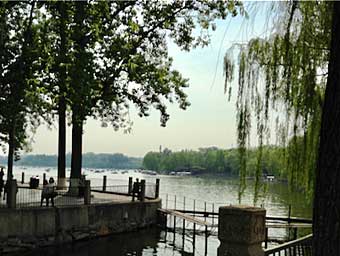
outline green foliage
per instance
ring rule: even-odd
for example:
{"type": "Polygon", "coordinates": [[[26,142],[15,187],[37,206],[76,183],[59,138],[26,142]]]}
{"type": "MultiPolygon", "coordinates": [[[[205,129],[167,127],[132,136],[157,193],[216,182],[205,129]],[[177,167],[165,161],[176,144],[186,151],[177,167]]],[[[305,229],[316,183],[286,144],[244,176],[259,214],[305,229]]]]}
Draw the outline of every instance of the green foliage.
{"type": "Polygon", "coordinates": [[[90,116],[101,119],[105,127],[109,122],[116,129],[122,128],[129,132],[131,124],[128,112],[132,104],[139,110],[139,116],[149,116],[149,110],[153,107],[161,113],[161,123],[164,127],[169,117],[165,102],[178,102],[180,108],[185,109],[189,106],[184,89],[188,84],[178,71],[172,69],[172,60],[168,55],[166,37],[171,37],[183,50],[188,50],[193,47],[207,45],[209,41],[209,34],[213,27],[212,21],[217,18],[225,18],[229,10],[236,14],[238,10],[243,13],[242,5],[238,1],[226,3],[219,1],[208,1],[204,0],[184,2],[172,1],[162,3],[142,1],[59,2],[49,1],[40,4],[47,8],[47,14],[40,20],[45,29],[42,37],[46,43],[44,47],[46,74],[45,79],[48,94],[53,104],[58,104],[60,97],[64,97],[73,114],[74,121],[83,122],[90,116]],[[201,28],[201,33],[197,35],[193,32],[198,24],[201,28]]]}
{"type": "Polygon", "coordinates": [[[36,46],[38,40],[39,26],[34,22],[35,18],[33,14],[35,7],[35,2],[8,2],[4,1],[0,3],[0,103],[0,143],[6,152],[5,143],[9,144],[10,154],[15,154],[18,159],[18,151],[29,144],[27,130],[34,130],[39,124],[39,115],[41,115],[44,106],[41,93],[37,88],[39,82],[37,74],[39,67],[39,52],[36,46]]]}
{"type": "Polygon", "coordinates": [[[172,60],[168,55],[166,38],[169,37],[184,50],[189,50],[194,47],[207,45],[209,41],[209,34],[217,26],[212,22],[217,18],[225,18],[230,11],[235,16],[238,12],[245,13],[239,1],[206,1],[208,0],[152,2],[144,0],[136,1],[75,1],[71,2],[55,1],[0,2],[0,49],[1,53],[0,88],[0,105],[5,106],[0,109],[0,141],[10,145],[9,156],[27,144],[28,126],[35,128],[39,123],[39,117],[44,117],[50,124],[56,111],[64,116],[66,110],[72,112],[73,138],[77,147],[72,146],[76,172],[80,172],[81,156],[81,140],[83,123],[90,117],[100,118],[104,126],[110,122],[115,129],[122,128],[128,132],[131,126],[129,118],[129,108],[133,105],[137,108],[140,116],[148,116],[152,107],[160,112],[161,125],[165,126],[169,116],[165,103],[177,102],[182,109],[186,109],[189,105],[184,89],[188,86],[188,80],[182,77],[179,71],[172,69],[172,60]],[[195,34],[196,27],[201,28],[200,34],[195,34]]]}
{"type": "MultiPolygon", "coordinates": [[[[160,173],[165,173],[183,171],[190,171],[194,174],[212,174],[216,175],[221,174],[235,176],[241,175],[240,168],[238,149],[232,149],[226,150],[213,147],[211,148],[201,148],[199,151],[185,150],[178,152],[171,152],[170,150],[166,149],[161,152],[149,152],[144,156],[143,163],[144,168],[156,171],[160,173]]],[[[288,175],[283,168],[284,167],[284,163],[282,155],[285,150],[281,148],[272,146],[264,146],[262,150],[254,149],[247,150],[248,162],[247,160],[248,177],[252,177],[256,178],[258,173],[257,168],[257,155],[262,151],[263,156],[260,168],[262,173],[275,175],[276,178],[286,180],[288,175]]]]}
{"type": "MultiPolygon", "coordinates": [[[[309,194],[313,192],[314,176],[319,136],[319,132],[324,93],[326,82],[329,53],[331,14],[331,4],[327,2],[314,2],[294,1],[283,4],[277,3],[278,8],[274,23],[274,32],[266,38],[254,38],[245,45],[238,45],[238,92],[237,103],[238,143],[240,152],[241,174],[240,196],[244,189],[245,182],[244,178],[247,174],[245,161],[246,155],[246,148],[249,143],[251,126],[255,123],[258,140],[257,144],[260,150],[266,142],[263,138],[270,137],[270,131],[273,127],[271,120],[274,120],[278,144],[284,149],[285,167],[290,174],[289,180],[292,187],[301,187],[309,194]]],[[[228,51],[225,58],[226,91],[232,89],[229,85],[234,76],[235,64],[233,52],[235,47],[228,51]]],[[[261,165],[263,153],[259,153],[257,164],[261,165]]],[[[260,183],[256,181],[255,192],[260,189],[260,183]]],[[[261,168],[257,168],[257,176],[261,175],[261,168]]]]}

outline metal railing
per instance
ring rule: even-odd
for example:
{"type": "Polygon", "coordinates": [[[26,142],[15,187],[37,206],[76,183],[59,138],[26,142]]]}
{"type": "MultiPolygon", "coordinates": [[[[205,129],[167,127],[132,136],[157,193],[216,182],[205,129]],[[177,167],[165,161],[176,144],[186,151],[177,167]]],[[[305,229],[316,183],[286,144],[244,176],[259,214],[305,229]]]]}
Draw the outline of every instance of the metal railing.
{"type": "Polygon", "coordinates": [[[152,199],[157,198],[156,193],[156,185],[154,184],[146,184],[145,187],[145,198],[150,199],[152,199]]]}
{"type": "Polygon", "coordinates": [[[130,200],[134,201],[136,199],[142,201],[146,199],[154,199],[159,197],[159,179],[156,180],[156,184],[148,183],[144,180],[133,182],[132,177],[131,176],[125,186],[121,183],[118,185],[111,185],[107,186],[107,180],[105,175],[103,178],[103,186],[94,186],[90,187],[90,180],[86,181],[87,185],[75,187],[56,188],[52,189],[54,196],[46,195],[46,191],[44,192],[44,187],[38,181],[34,184],[19,183],[14,180],[11,181],[10,190],[6,192],[5,197],[3,189],[0,199],[0,208],[20,208],[54,206],[67,206],[88,204],[95,203],[105,203],[124,200],[130,200]],[[95,193],[103,193],[102,196],[95,193]],[[95,192],[92,195],[92,200],[91,197],[91,192],[95,192]]]}
{"type": "Polygon", "coordinates": [[[129,194],[129,186],[127,185],[111,185],[109,186],[104,187],[102,186],[91,186],[91,190],[92,192],[105,193],[111,194],[124,195],[128,196],[129,194]]]}
{"type": "MultiPolygon", "coordinates": [[[[84,205],[84,197],[79,196],[79,193],[76,195],[70,191],[66,188],[61,190],[54,190],[53,195],[43,195],[43,190],[38,188],[39,189],[35,189],[23,188],[19,187],[16,197],[16,206],[19,208],[37,207],[58,206],[63,206],[84,205]]],[[[78,187],[79,190],[83,189],[83,187],[78,187]]]]}
{"type": "Polygon", "coordinates": [[[312,254],[312,234],[300,238],[269,249],[265,249],[265,256],[311,256],[312,254]]]}

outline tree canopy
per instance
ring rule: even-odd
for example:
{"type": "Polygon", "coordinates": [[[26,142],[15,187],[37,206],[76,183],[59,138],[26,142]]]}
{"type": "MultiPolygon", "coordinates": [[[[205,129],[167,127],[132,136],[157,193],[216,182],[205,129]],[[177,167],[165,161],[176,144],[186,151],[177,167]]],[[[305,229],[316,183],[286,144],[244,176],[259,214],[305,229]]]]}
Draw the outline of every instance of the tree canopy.
{"type": "MultiPolygon", "coordinates": [[[[189,50],[194,47],[208,45],[210,32],[215,29],[214,19],[225,18],[229,12],[233,15],[243,12],[242,4],[237,1],[209,1],[205,0],[152,2],[144,0],[132,1],[80,1],[66,2],[56,1],[2,2],[0,8],[2,13],[0,30],[2,51],[1,68],[1,100],[5,101],[1,110],[1,141],[9,144],[9,173],[11,170],[13,153],[27,142],[27,127],[30,122],[39,125],[35,122],[42,116],[50,123],[54,114],[59,116],[60,139],[59,144],[59,153],[65,155],[65,124],[66,112],[70,116],[72,127],[72,176],[79,179],[81,168],[83,123],[90,117],[101,119],[105,127],[109,122],[116,129],[122,128],[128,131],[132,125],[129,119],[129,110],[133,104],[141,116],[147,116],[152,108],[160,112],[160,122],[164,126],[169,118],[166,103],[176,103],[185,110],[189,105],[184,88],[188,87],[188,80],[182,77],[181,72],[172,68],[172,58],[168,56],[167,41],[170,37],[182,50],[189,50]]],[[[60,158],[62,163],[66,158],[60,158]]],[[[65,167],[61,165],[60,170],[65,167]]]]}

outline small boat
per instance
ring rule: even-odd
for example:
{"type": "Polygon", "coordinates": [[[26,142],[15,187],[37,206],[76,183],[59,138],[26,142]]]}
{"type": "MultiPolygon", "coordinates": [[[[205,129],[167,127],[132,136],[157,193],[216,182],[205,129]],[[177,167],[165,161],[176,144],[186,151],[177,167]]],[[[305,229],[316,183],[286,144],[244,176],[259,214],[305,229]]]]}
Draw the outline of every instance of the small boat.
{"type": "Polygon", "coordinates": [[[267,175],[266,178],[267,181],[274,181],[275,180],[275,176],[273,175],[267,175]]]}
{"type": "Polygon", "coordinates": [[[150,175],[157,175],[157,172],[149,170],[144,170],[140,172],[143,174],[150,175]]]}
{"type": "Polygon", "coordinates": [[[177,175],[182,176],[187,176],[191,175],[191,172],[189,171],[185,171],[181,172],[177,172],[177,175]]]}

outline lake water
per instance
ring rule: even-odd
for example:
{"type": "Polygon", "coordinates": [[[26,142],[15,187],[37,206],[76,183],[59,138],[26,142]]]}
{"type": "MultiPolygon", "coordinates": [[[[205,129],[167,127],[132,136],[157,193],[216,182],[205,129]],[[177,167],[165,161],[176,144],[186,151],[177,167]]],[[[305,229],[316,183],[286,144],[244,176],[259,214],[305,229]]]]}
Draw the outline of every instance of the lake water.
{"type": "MultiPolygon", "coordinates": [[[[155,183],[156,178],[160,178],[160,191],[163,207],[182,209],[190,209],[213,211],[218,212],[218,207],[223,205],[238,204],[238,180],[234,178],[222,177],[165,176],[165,175],[150,176],[135,171],[84,169],[84,173],[91,182],[91,186],[101,186],[103,174],[107,176],[107,186],[121,184],[127,184],[129,176],[146,179],[146,183],[155,183]]],[[[185,238],[185,242],[183,247],[181,235],[176,235],[174,240],[173,232],[167,232],[157,229],[150,229],[127,234],[121,234],[66,246],[49,248],[32,252],[24,255],[72,255],[87,256],[114,255],[121,256],[126,255],[159,256],[192,255],[204,255],[204,236],[196,236],[196,248],[192,248],[192,237],[189,233],[185,238]]],[[[312,212],[312,207],[302,192],[290,191],[287,184],[272,182],[263,184],[265,192],[257,201],[257,206],[262,206],[267,210],[267,215],[288,216],[289,206],[291,206],[291,216],[311,218],[312,212]]],[[[42,172],[46,173],[48,178],[56,175],[56,168],[49,168],[15,167],[14,176],[21,181],[21,172],[25,172],[26,181],[32,176],[39,175],[42,179],[42,172]]],[[[254,204],[253,192],[254,188],[252,181],[248,181],[247,188],[243,195],[241,203],[250,205],[254,204]]],[[[207,255],[216,256],[219,242],[216,236],[209,236],[207,255]]],[[[269,230],[269,236],[282,237],[287,236],[287,231],[281,229],[269,230]]],[[[310,232],[306,230],[301,232],[310,232]]]]}

